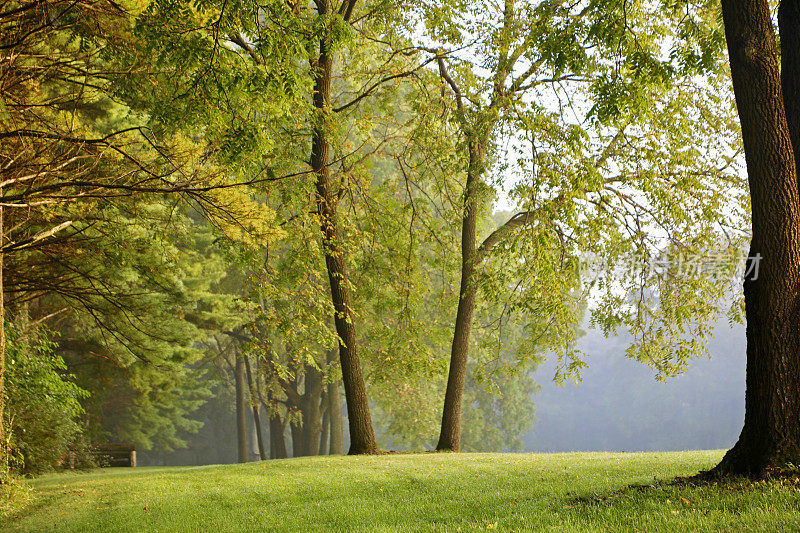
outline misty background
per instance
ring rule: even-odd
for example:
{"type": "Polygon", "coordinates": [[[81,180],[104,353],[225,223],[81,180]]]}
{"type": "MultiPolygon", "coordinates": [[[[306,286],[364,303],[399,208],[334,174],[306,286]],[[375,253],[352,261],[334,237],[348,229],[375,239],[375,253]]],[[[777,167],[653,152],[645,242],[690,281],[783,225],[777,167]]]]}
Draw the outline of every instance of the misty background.
{"type": "MultiPolygon", "coordinates": [[[[714,327],[714,337],[708,345],[711,358],[699,358],[691,361],[687,372],[664,382],[655,381],[655,372],[645,365],[625,357],[625,351],[632,341],[625,333],[606,339],[600,331],[588,328],[578,344],[587,356],[588,368],[583,369],[581,382],[560,385],[552,381],[555,371],[555,361],[544,361],[532,375],[541,388],[533,397],[536,407],[532,427],[522,438],[524,452],[615,451],[669,451],[730,448],[735,442],[743,423],[746,349],[744,326],[738,324],[731,326],[723,319],[714,327]]],[[[228,387],[218,386],[213,397],[195,417],[205,424],[197,434],[188,436],[188,448],[169,452],[139,451],[140,465],[198,465],[236,462],[236,428],[232,408],[235,402],[228,387]]],[[[258,460],[252,419],[248,417],[248,441],[252,460],[258,460]]],[[[345,430],[345,450],[349,439],[345,430]]]]}
{"type": "Polygon", "coordinates": [[[578,386],[571,383],[560,386],[551,381],[555,371],[555,363],[549,360],[538,367],[534,376],[541,389],[534,399],[536,406],[536,421],[523,439],[525,451],[536,452],[601,451],[670,451],[729,448],[735,443],[744,421],[744,405],[746,346],[744,325],[730,325],[723,319],[714,327],[714,337],[708,344],[711,359],[699,358],[691,361],[686,372],[663,383],[656,381],[654,371],[643,364],[626,358],[624,352],[631,342],[627,334],[606,339],[599,330],[591,330],[577,343],[587,355],[588,368],[582,371],[583,380],[578,386]]]}

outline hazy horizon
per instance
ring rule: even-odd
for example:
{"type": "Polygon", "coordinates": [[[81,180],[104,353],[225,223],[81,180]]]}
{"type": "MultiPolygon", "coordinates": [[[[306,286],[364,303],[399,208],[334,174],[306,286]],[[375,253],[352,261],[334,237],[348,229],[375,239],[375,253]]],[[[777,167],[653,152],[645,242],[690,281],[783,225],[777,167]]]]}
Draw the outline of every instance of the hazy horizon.
{"type": "Polygon", "coordinates": [[[744,417],[745,365],[745,327],[739,324],[730,327],[724,320],[716,325],[709,349],[712,359],[702,358],[691,361],[686,372],[663,383],[654,379],[654,371],[642,363],[628,359],[624,354],[630,339],[624,334],[606,339],[598,330],[588,330],[578,343],[588,356],[588,367],[582,371],[583,381],[578,385],[568,383],[560,386],[552,381],[555,363],[547,360],[533,374],[541,389],[534,397],[536,405],[536,419],[531,430],[523,437],[524,449],[531,452],[603,451],[669,451],[729,448],[735,443],[741,429],[744,417]]]}

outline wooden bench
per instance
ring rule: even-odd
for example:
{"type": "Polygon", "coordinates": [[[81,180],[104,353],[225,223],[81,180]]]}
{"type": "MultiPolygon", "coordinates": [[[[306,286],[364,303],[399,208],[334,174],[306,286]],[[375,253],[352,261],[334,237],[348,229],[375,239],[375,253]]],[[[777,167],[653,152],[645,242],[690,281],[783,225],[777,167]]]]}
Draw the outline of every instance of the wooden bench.
{"type": "Polygon", "coordinates": [[[136,467],[136,445],[129,443],[111,443],[109,444],[99,444],[94,447],[94,456],[98,463],[102,467],[136,467]]]}

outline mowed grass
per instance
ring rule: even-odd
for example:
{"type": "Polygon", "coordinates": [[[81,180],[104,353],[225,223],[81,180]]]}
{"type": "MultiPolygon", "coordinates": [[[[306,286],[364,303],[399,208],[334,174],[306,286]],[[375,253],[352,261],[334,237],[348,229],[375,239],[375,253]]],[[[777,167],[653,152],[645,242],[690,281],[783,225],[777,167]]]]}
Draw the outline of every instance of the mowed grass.
{"type": "Polygon", "coordinates": [[[221,466],[98,470],[88,473],[49,475],[30,481],[35,497],[25,510],[3,523],[4,531],[168,532],[233,531],[455,531],[486,530],[509,531],[705,531],[755,531],[800,530],[800,489],[797,484],[774,482],[757,484],[731,483],[697,488],[661,483],[711,467],[721,458],[721,451],[669,453],[480,454],[399,454],[370,457],[317,457],[221,466]]]}

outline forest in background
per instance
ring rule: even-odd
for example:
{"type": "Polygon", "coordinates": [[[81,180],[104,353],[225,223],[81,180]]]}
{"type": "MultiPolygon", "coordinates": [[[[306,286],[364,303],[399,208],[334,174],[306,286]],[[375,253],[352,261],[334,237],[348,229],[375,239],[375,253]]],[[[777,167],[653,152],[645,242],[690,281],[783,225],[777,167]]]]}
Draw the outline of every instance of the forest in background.
{"type": "MultiPolygon", "coordinates": [[[[715,325],[708,346],[710,358],[695,360],[685,372],[664,382],[655,381],[652,369],[626,358],[623,352],[631,341],[623,332],[608,339],[599,330],[588,329],[578,345],[587,355],[588,367],[583,370],[580,383],[559,383],[552,381],[556,361],[545,361],[528,374],[527,386],[510,389],[513,394],[496,403],[496,412],[513,415],[514,425],[495,425],[487,435],[497,435],[496,439],[478,442],[472,441],[470,428],[484,426],[473,422],[486,420],[485,405],[474,403],[465,409],[467,436],[466,451],[532,452],[615,451],[671,451],[723,449],[731,446],[740,430],[744,412],[743,391],[745,372],[744,327],[737,325],[732,327],[724,320],[715,325]]],[[[139,454],[140,465],[197,465],[211,463],[230,463],[236,461],[235,408],[232,398],[221,396],[219,408],[211,408],[212,401],[201,410],[203,427],[198,433],[187,436],[187,448],[170,452],[146,451],[139,454]]],[[[248,420],[249,456],[255,460],[258,456],[253,424],[248,420]]],[[[389,450],[412,451],[420,448],[401,448],[394,443],[383,439],[379,430],[379,438],[389,450]]],[[[380,415],[376,412],[376,422],[379,428],[383,425],[380,415]]]]}

